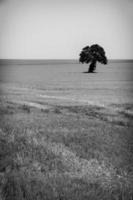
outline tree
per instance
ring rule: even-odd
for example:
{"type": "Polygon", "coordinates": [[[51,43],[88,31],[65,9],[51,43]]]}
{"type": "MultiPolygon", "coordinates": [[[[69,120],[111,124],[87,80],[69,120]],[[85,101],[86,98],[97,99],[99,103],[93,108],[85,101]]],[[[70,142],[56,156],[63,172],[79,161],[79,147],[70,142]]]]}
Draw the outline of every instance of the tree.
{"type": "Polygon", "coordinates": [[[96,67],[96,63],[99,62],[103,64],[107,64],[107,58],[105,54],[105,52],[103,48],[97,44],[92,44],[94,45],[84,47],[81,52],[80,55],[79,62],[88,64],[89,62],[90,64],[90,65],[88,69],[88,73],[91,73],[95,71],[96,67]]]}

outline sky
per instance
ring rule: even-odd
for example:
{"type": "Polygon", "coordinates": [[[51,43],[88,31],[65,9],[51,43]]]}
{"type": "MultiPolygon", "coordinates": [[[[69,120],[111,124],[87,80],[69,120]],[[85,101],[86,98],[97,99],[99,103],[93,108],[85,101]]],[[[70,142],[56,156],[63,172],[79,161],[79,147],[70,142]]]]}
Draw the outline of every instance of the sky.
{"type": "Polygon", "coordinates": [[[83,47],[97,43],[105,49],[106,54],[109,59],[133,59],[133,0],[0,0],[0,59],[79,59],[79,54],[83,47]]]}

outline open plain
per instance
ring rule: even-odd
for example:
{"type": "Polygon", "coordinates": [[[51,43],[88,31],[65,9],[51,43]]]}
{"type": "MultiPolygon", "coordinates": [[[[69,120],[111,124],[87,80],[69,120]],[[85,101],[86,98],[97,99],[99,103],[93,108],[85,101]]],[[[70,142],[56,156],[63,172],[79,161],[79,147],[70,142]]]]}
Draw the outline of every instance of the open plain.
{"type": "Polygon", "coordinates": [[[0,67],[0,199],[5,200],[90,200],[133,200],[133,77],[133,62],[111,62],[106,66],[97,65],[96,73],[90,74],[86,73],[88,66],[75,63],[49,63],[34,65],[1,64],[0,67]]]}

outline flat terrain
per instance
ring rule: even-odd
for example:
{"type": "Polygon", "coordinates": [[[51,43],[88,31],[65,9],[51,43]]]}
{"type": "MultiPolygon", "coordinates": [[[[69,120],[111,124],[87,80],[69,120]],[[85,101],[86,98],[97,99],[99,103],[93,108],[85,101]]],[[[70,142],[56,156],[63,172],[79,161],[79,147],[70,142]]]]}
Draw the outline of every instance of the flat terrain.
{"type": "Polygon", "coordinates": [[[86,66],[76,65],[60,65],[32,66],[1,66],[0,87],[1,90],[0,97],[0,196],[1,200],[30,200],[34,199],[41,200],[92,200],[133,200],[133,122],[133,88],[132,90],[133,82],[132,77],[133,67],[133,63],[114,63],[107,66],[98,66],[97,73],[92,74],[82,73],[86,71],[86,66]]]}

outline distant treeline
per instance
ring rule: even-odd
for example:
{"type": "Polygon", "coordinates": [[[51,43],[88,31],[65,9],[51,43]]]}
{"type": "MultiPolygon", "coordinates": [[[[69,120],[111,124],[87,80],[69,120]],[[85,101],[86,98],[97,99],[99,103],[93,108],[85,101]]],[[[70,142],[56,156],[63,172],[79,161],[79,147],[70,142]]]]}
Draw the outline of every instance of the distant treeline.
{"type": "MultiPolygon", "coordinates": [[[[79,62],[79,60],[75,59],[0,59],[0,65],[27,65],[25,64],[30,65],[34,65],[38,64],[36,65],[52,64],[78,64],[79,62]]],[[[131,59],[109,59],[109,61],[108,59],[109,63],[115,62],[119,63],[117,62],[122,62],[126,63],[129,62],[133,62],[133,60],[131,59]]]]}

